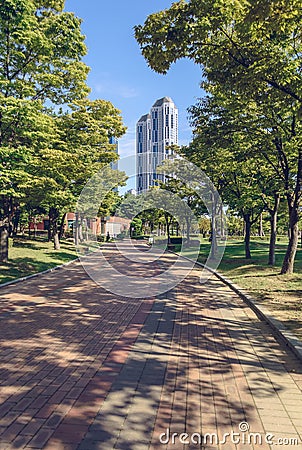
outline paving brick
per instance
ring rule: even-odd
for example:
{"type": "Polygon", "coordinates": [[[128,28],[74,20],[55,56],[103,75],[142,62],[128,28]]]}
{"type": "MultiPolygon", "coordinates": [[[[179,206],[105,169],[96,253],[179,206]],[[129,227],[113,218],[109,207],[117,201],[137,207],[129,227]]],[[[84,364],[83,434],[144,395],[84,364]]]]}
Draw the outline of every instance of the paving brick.
{"type": "Polygon", "coordinates": [[[27,435],[32,436],[42,427],[46,420],[34,418],[21,430],[20,435],[27,435]]]}
{"type": "MultiPolygon", "coordinates": [[[[215,278],[210,279],[204,286],[199,283],[200,272],[194,269],[185,280],[167,294],[151,299],[135,299],[119,297],[103,290],[87,277],[80,265],[75,264],[61,271],[60,278],[51,274],[3,289],[0,293],[16,310],[14,318],[16,326],[12,328],[5,321],[0,328],[0,337],[4,344],[0,351],[0,361],[8,366],[14,364],[11,373],[0,370],[0,380],[5,385],[0,395],[3,404],[0,408],[0,441],[4,448],[42,448],[48,450],[110,450],[114,448],[139,450],[165,448],[159,442],[159,435],[168,428],[173,432],[201,433],[238,431],[239,423],[248,422],[251,432],[264,433],[272,429],[295,437],[301,430],[302,400],[302,366],[289,350],[275,340],[269,327],[258,319],[237,295],[215,278]],[[21,309],[24,299],[32,300],[39,298],[39,307],[29,313],[21,309]]],[[[173,262],[174,255],[164,255],[160,261],[146,265],[128,260],[112,250],[111,256],[124,271],[145,271],[147,266],[150,274],[158,273],[173,262]]],[[[272,450],[266,445],[249,448],[242,442],[235,450],[272,450]]],[[[229,443],[222,446],[208,445],[206,450],[230,450],[234,447],[229,443]]],[[[173,445],[170,441],[166,449],[189,448],[178,442],[173,445]]]]}
{"type": "Polygon", "coordinates": [[[71,425],[64,424],[60,424],[56,430],[53,435],[53,438],[65,443],[80,443],[83,438],[87,432],[88,428],[87,426],[82,426],[70,424],[71,425]]]}
{"type": "Polygon", "coordinates": [[[45,422],[44,426],[48,428],[54,429],[54,431],[57,427],[62,421],[64,417],[64,416],[55,412],[45,421],[45,422]]]}
{"type": "Polygon", "coordinates": [[[42,428],[35,434],[33,438],[27,445],[30,448],[44,449],[48,440],[49,440],[52,435],[53,435],[54,431],[51,429],[42,428]]]}
{"type": "Polygon", "coordinates": [[[12,442],[19,434],[23,429],[25,425],[22,423],[15,422],[12,424],[7,428],[5,430],[1,435],[0,437],[1,441],[3,441],[12,442]]]}

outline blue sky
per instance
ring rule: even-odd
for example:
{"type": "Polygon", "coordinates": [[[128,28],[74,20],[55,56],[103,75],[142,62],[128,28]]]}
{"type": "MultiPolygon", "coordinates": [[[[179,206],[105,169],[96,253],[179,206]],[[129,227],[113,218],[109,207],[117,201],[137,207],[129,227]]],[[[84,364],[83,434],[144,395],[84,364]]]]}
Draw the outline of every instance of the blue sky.
{"type": "Polygon", "coordinates": [[[170,96],[179,109],[179,144],[185,144],[190,140],[191,132],[187,119],[187,108],[196,102],[202,91],[199,86],[201,78],[201,69],[188,60],[181,60],[172,67],[167,75],[159,75],[152,71],[147,65],[133,36],[133,25],[142,24],[149,14],[170,7],[172,0],[117,0],[113,1],[97,0],[67,0],[65,10],[74,12],[78,17],[83,19],[82,30],[86,37],[88,53],[84,60],[91,68],[88,83],[92,90],[90,98],[102,98],[110,101],[121,110],[124,122],[128,129],[127,133],[119,142],[119,151],[121,156],[135,154],[135,125],[140,116],[148,112],[156,99],[165,96],[170,96]]]}

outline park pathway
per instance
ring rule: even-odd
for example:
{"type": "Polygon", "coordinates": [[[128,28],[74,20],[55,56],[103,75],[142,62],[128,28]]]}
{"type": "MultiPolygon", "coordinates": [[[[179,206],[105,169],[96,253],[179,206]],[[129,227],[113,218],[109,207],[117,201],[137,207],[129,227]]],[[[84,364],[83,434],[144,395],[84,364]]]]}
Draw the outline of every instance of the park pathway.
{"type": "MultiPolygon", "coordinates": [[[[0,289],[0,449],[97,450],[197,449],[202,448],[226,450],[273,449],[302,449],[302,365],[290,351],[275,340],[271,329],[257,317],[236,294],[213,276],[204,286],[199,283],[200,270],[196,268],[174,289],[155,298],[130,299],[107,292],[88,278],[79,262],[60,270],[0,289]]],[[[112,246],[110,251],[121,271],[149,273],[150,277],[169,266],[176,256],[171,254],[164,255],[159,261],[140,267],[139,263],[123,259],[112,246]]],[[[137,248],[144,254],[146,246],[142,244],[137,248]]]]}

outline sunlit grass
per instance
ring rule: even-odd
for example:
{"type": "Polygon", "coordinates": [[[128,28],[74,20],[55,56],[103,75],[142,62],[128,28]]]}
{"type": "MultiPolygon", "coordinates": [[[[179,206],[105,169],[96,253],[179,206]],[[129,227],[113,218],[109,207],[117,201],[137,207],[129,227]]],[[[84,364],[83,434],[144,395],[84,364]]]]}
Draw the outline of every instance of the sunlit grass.
{"type": "Polygon", "coordinates": [[[36,240],[18,237],[14,239],[13,247],[9,249],[9,262],[6,264],[0,264],[0,283],[4,283],[18,278],[30,275],[34,273],[43,271],[72,260],[76,258],[76,253],[74,245],[72,242],[62,241],[60,250],[53,250],[53,242],[47,242],[45,238],[39,237],[36,240]]]}

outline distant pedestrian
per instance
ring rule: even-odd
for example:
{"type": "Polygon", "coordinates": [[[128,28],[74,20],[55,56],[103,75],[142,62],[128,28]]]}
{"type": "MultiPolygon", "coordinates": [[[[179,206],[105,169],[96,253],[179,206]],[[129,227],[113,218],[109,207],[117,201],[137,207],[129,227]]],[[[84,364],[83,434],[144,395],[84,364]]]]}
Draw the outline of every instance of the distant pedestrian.
{"type": "Polygon", "coordinates": [[[110,235],[108,230],[106,237],[106,242],[109,242],[110,240],[110,235]]]}

